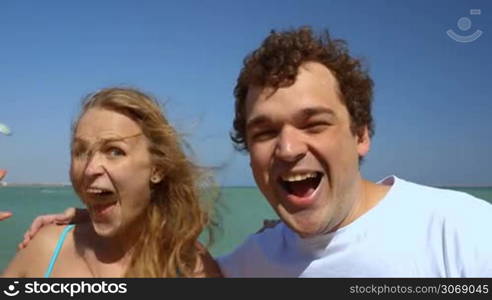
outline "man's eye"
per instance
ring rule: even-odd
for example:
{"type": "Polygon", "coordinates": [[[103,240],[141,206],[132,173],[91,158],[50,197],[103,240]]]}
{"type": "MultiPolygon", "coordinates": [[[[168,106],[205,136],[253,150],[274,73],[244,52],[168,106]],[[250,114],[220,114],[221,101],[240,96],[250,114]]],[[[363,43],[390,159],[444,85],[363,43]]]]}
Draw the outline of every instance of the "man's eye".
{"type": "Polygon", "coordinates": [[[276,131],[274,130],[264,130],[256,133],[254,133],[252,137],[253,141],[265,141],[272,138],[276,135],[276,131]]]}
{"type": "Polygon", "coordinates": [[[316,122],[318,123],[313,123],[309,124],[304,128],[307,132],[312,133],[319,133],[323,131],[329,127],[330,125],[329,123],[321,122],[316,122]]]}

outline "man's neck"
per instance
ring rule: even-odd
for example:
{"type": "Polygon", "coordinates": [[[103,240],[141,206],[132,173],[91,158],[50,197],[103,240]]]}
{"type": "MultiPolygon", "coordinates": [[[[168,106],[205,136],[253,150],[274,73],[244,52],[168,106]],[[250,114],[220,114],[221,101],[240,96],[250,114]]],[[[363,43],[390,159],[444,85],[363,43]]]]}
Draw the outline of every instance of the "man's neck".
{"type": "Polygon", "coordinates": [[[377,205],[385,196],[391,187],[389,186],[378,184],[375,183],[362,178],[361,177],[358,183],[354,189],[354,194],[351,196],[355,198],[352,208],[346,218],[338,225],[332,231],[332,232],[337,230],[353,222],[369,211],[377,205]]]}

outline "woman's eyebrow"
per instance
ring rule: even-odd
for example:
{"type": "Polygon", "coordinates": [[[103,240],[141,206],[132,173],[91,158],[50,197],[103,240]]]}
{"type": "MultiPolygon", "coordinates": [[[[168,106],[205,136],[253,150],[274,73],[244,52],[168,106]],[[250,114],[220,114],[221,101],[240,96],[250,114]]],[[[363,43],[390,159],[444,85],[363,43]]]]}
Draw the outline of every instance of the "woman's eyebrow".
{"type": "MultiPolygon", "coordinates": [[[[121,136],[117,135],[98,139],[98,143],[102,143],[104,144],[112,142],[117,142],[121,141],[123,142],[128,139],[142,135],[144,134],[141,132],[138,133],[126,136],[121,136]]],[[[75,136],[72,144],[80,143],[84,144],[88,142],[84,139],[84,138],[76,136],[75,136]]]]}
{"type": "Polygon", "coordinates": [[[141,132],[135,134],[122,137],[110,137],[106,139],[104,139],[103,137],[102,142],[106,143],[113,142],[125,142],[125,140],[140,136],[141,135],[143,135],[143,133],[141,132]]]}

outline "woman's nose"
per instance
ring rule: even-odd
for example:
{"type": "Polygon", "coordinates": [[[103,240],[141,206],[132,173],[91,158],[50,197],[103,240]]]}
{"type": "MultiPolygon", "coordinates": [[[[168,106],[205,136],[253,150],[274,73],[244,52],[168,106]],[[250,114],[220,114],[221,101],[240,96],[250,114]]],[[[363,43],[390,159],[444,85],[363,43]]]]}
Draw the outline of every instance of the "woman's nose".
{"type": "Polygon", "coordinates": [[[103,163],[104,163],[103,157],[97,152],[92,154],[88,157],[88,159],[85,167],[84,174],[87,176],[94,176],[102,174],[104,171],[103,163]]]}

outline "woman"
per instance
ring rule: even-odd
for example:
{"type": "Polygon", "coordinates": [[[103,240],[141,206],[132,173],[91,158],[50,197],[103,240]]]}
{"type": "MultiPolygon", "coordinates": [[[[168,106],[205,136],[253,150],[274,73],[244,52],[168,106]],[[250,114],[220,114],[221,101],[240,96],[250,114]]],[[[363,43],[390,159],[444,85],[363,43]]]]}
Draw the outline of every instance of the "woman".
{"type": "Polygon", "coordinates": [[[183,152],[178,135],[162,114],[158,104],[148,96],[136,90],[120,88],[110,88],[98,92],[88,97],[84,102],[81,114],[74,124],[72,132],[70,178],[74,189],[87,208],[90,216],[90,222],[75,225],[61,226],[50,225],[43,228],[24,249],[19,251],[4,273],[8,277],[131,277],[187,277],[220,276],[220,271],[211,256],[197,241],[199,235],[208,223],[208,216],[199,200],[199,188],[200,170],[189,161],[183,152]]]}

